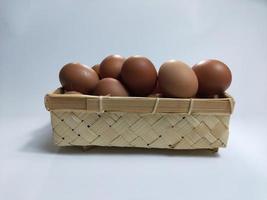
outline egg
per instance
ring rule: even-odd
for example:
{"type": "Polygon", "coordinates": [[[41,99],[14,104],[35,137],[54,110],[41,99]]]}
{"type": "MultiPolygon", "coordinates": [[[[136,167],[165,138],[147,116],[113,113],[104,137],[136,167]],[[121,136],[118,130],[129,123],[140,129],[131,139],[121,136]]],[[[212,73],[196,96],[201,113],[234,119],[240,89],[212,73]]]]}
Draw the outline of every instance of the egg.
{"type": "Polygon", "coordinates": [[[69,63],[65,65],[64,65],[60,71],[59,76],[60,81],[64,89],[68,91],[76,91],[85,94],[92,92],[99,80],[99,78],[95,71],[93,69],[89,68],[85,65],[83,65],[79,63],[69,63]]]}
{"type": "Polygon", "coordinates": [[[210,59],[212,60],[205,60],[198,63],[193,66],[193,69],[198,79],[199,84],[198,93],[199,96],[204,96],[206,97],[223,94],[226,89],[230,86],[232,79],[231,71],[230,70],[227,65],[222,62],[218,60],[214,60],[210,59]]]}
{"type": "Polygon", "coordinates": [[[157,81],[155,86],[152,92],[151,93],[151,94],[155,94],[160,93],[160,91],[159,82],[157,81]]]}
{"type": "Polygon", "coordinates": [[[99,73],[101,78],[105,78],[109,77],[112,78],[119,79],[120,74],[122,66],[125,60],[125,58],[119,55],[111,55],[107,57],[101,62],[101,63],[99,67],[99,73]]]}
{"type": "Polygon", "coordinates": [[[94,65],[92,68],[98,75],[100,77],[99,69],[100,65],[98,64],[94,65]]]}
{"type": "Polygon", "coordinates": [[[160,90],[158,81],[157,81],[155,86],[151,93],[147,96],[149,97],[163,97],[160,90]]]}
{"type": "Polygon", "coordinates": [[[127,58],[124,63],[121,70],[121,77],[122,81],[131,94],[135,96],[146,96],[150,94],[154,88],[156,84],[157,78],[157,72],[153,64],[150,60],[145,57],[139,56],[134,56],[127,58]]]}
{"type": "Polygon", "coordinates": [[[105,79],[101,79],[96,86],[96,87],[93,93],[95,95],[103,96],[107,95],[114,96],[128,96],[128,93],[124,86],[116,79],[112,78],[103,78],[105,79]]]}
{"type": "Polygon", "coordinates": [[[162,64],[159,70],[159,74],[158,77],[160,90],[165,97],[173,97],[188,98],[193,97],[196,95],[198,87],[198,81],[196,76],[193,70],[186,64],[180,61],[176,60],[171,60],[162,64]]]}
{"type": "Polygon", "coordinates": [[[64,94],[82,94],[82,93],[74,91],[64,91],[64,94]]]}
{"type": "Polygon", "coordinates": [[[153,93],[149,95],[147,96],[149,97],[165,97],[160,93],[153,93]]]}

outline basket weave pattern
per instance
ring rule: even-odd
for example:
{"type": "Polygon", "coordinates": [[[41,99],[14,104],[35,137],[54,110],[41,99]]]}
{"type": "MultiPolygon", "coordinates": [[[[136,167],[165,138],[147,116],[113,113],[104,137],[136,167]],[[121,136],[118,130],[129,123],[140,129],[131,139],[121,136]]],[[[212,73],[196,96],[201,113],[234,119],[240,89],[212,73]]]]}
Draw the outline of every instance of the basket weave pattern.
{"type": "Polygon", "coordinates": [[[178,113],[165,113],[147,114],[139,113],[113,112],[95,113],[83,111],[73,111],[55,110],[51,112],[51,117],[53,132],[54,143],[59,146],[86,146],[90,145],[103,146],[135,147],[152,148],[183,149],[212,149],[226,146],[228,138],[228,127],[230,115],[224,115],[192,114],[190,115],[178,113]]]}
{"type": "Polygon", "coordinates": [[[53,135],[54,143],[58,146],[104,146],[127,147],[157,148],[174,149],[216,149],[226,146],[229,133],[229,120],[234,108],[234,99],[228,94],[221,98],[209,98],[205,99],[197,98],[186,99],[172,98],[138,97],[121,97],[99,96],[72,94],[65,94],[61,87],[55,91],[46,95],[44,100],[46,108],[50,113],[53,131],[53,135]]]}

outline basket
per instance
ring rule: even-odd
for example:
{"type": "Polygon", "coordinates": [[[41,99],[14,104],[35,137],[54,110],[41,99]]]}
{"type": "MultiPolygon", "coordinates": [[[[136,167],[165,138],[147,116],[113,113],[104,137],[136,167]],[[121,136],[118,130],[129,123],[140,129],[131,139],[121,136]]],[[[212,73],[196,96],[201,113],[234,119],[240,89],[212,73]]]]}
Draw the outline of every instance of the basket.
{"type": "Polygon", "coordinates": [[[45,96],[45,105],[48,112],[50,110],[54,144],[58,146],[102,146],[125,147],[155,148],[172,149],[217,149],[221,147],[226,147],[229,133],[229,120],[234,108],[234,101],[232,97],[227,94],[222,98],[207,99],[193,98],[189,99],[142,97],[121,97],[97,96],[74,94],[63,94],[62,87],[45,96]]]}

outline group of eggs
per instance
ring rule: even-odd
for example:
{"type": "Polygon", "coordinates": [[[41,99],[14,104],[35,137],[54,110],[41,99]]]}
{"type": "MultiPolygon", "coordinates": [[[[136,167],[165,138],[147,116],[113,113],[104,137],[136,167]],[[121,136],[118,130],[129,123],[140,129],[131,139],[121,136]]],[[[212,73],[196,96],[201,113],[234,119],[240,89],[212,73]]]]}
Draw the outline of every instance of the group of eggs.
{"type": "Polygon", "coordinates": [[[170,60],[162,64],[158,72],[153,64],[148,58],[141,56],[132,56],[127,58],[127,59],[119,55],[110,55],[103,60],[100,64],[95,65],[91,68],[79,63],[71,63],[64,65],[59,74],[60,81],[66,93],[78,93],[94,95],[108,96],[139,96],[144,97],[148,96],[180,98],[203,97],[213,97],[223,95],[224,91],[230,86],[232,78],[230,69],[222,62],[217,60],[205,60],[195,64],[192,68],[183,62],[176,60],[170,60]]]}

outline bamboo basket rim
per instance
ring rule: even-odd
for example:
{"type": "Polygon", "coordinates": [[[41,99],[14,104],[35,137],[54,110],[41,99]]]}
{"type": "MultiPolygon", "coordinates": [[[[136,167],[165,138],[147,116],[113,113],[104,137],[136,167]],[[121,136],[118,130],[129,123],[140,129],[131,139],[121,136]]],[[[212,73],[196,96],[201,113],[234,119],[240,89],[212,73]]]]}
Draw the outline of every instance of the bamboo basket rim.
{"type": "Polygon", "coordinates": [[[232,114],[234,108],[235,102],[234,98],[228,93],[224,93],[225,97],[217,98],[172,98],[150,97],[124,97],[104,96],[100,96],[81,94],[64,94],[62,86],[61,87],[45,95],[45,106],[48,111],[56,110],[75,111],[108,112],[122,112],[155,113],[180,113],[189,114],[193,113],[204,114],[209,114],[228,115],[232,114]]]}

